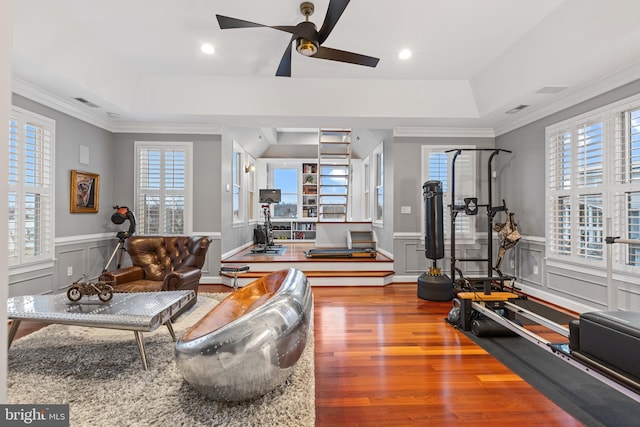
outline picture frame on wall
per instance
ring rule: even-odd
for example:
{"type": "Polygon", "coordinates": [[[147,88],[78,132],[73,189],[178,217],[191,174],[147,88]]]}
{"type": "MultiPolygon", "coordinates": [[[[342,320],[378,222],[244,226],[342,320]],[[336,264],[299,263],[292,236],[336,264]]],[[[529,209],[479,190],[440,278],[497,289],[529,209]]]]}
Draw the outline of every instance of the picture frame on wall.
{"type": "Polygon", "coordinates": [[[98,174],[74,170],[71,170],[70,203],[70,213],[97,213],[99,208],[99,182],[100,178],[98,174]]]}

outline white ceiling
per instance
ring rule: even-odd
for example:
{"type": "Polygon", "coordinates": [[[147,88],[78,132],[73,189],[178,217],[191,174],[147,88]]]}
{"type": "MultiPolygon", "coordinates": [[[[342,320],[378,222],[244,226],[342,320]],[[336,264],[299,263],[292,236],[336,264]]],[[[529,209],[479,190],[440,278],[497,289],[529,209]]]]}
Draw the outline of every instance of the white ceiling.
{"type": "MultiPolygon", "coordinates": [[[[379,67],[373,68],[309,58],[293,53],[291,79],[274,75],[290,34],[268,28],[220,30],[215,15],[219,14],[269,25],[294,25],[303,20],[299,10],[300,0],[134,0],[87,1],[83,0],[14,0],[13,70],[15,92],[27,95],[44,92],[59,105],[67,104],[101,120],[107,129],[123,130],[156,126],[242,126],[290,128],[333,126],[408,129],[420,128],[505,130],[540,115],[640,77],[640,3],[636,0],[394,0],[352,0],[324,46],[380,57],[379,67]],[[199,50],[203,41],[214,44],[216,52],[208,57],[199,50]],[[403,47],[413,50],[413,56],[404,62],[396,56],[403,47]],[[518,114],[508,115],[504,112],[521,104],[531,105],[518,114]],[[93,109],[71,100],[79,96],[99,106],[93,109]],[[535,92],[548,87],[566,89],[548,95],[535,92]],[[117,112],[119,119],[106,115],[117,112]]],[[[329,0],[318,0],[311,20],[321,27],[329,0]]]]}

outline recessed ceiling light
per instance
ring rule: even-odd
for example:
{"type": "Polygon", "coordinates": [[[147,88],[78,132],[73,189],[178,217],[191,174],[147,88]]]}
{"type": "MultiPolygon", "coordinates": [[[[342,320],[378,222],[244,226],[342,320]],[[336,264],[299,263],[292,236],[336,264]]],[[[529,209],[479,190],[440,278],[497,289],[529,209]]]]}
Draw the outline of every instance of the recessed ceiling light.
{"type": "Polygon", "coordinates": [[[216,51],[215,50],[214,46],[208,43],[204,43],[201,47],[201,51],[207,54],[212,54],[216,51]]]}
{"type": "Polygon", "coordinates": [[[410,58],[412,54],[412,52],[408,49],[404,49],[400,51],[398,55],[399,58],[405,60],[410,58]]]}

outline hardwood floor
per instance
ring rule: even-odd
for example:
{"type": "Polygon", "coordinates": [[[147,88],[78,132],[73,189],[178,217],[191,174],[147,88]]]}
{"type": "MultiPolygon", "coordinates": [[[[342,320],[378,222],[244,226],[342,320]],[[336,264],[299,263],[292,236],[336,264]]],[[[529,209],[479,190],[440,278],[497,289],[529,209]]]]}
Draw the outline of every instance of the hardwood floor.
{"type": "MultiPolygon", "coordinates": [[[[539,426],[578,426],[583,425],[566,413],[457,330],[443,321],[452,304],[448,302],[429,302],[417,297],[416,284],[395,284],[382,287],[314,287],[314,322],[316,382],[316,426],[487,426],[496,425],[539,426]]],[[[16,337],[20,337],[44,325],[24,321],[16,337]]],[[[230,291],[228,287],[220,285],[200,285],[200,292],[230,291]]]]}
{"type": "Polygon", "coordinates": [[[529,426],[538,425],[575,426],[582,425],[458,331],[443,321],[451,306],[450,303],[424,301],[418,298],[415,284],[393,284],[382,288],[315,287],[315,353],[316,375],[316,425],[365,426],[401,425],[438,426],[466,425],[470,426],[507,425],[529,426]]]}

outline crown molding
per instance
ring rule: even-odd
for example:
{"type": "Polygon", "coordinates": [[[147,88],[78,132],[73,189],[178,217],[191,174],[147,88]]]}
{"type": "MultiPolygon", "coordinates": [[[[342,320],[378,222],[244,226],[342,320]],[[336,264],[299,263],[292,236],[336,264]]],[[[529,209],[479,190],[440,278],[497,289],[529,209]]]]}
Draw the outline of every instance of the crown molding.
{"type": "Polygon", "coordinates": [[[114,123],[112,127],[111,131],[115,133],[148,133],[171,134],[205,134],[222,135],[222,127],[205,124],[191,124],[169,123],[151,123],[129,122],[127,123],[114,123]]]}
{"type": "Polygon", "coordinates": [[[490,138],[494,138],[495,136],[494,130],[490,128],[466,128],[444,127],[401,127],[393,129],[393,136],[396,137],[467,137],[490,138]]]}
{"type": "Polygon", "coordinates": [[[125,122],[121,123],[107,117],[102,110],[94,111],[81,107],[73,100],[67,100],[35,86],[15,76],[12,79],[12,92],[60,112],[95,126],[114,133],[151,133],[174,134],[209,134],[222,135],[222,127],[203,124],[157,123],[125,122]]]}
{"type": "Polygon", "coordinates": [[[551,103],[546,104],[540,108],[534,109],[503,124],[498,124],[495,128],[495,136],[499,136],[522,127],[573,106],[632,82],[640,78],[640,61],[617,72],[606,75],[598,79],[591,81],[572,91],[568,90],[566,94],[562,95],[551,103]]]}
{"type": "Polygon", "coordinates": [[[75,102],[59,97],[17,77],[12,76],[12,92],[19,95],[44,105],[57,111],[68,115],[93,125],[109,131],[112,131],[111,121],[105,116],[103,112],[91,111],[87,109],[80,108],[75,102]]]}

